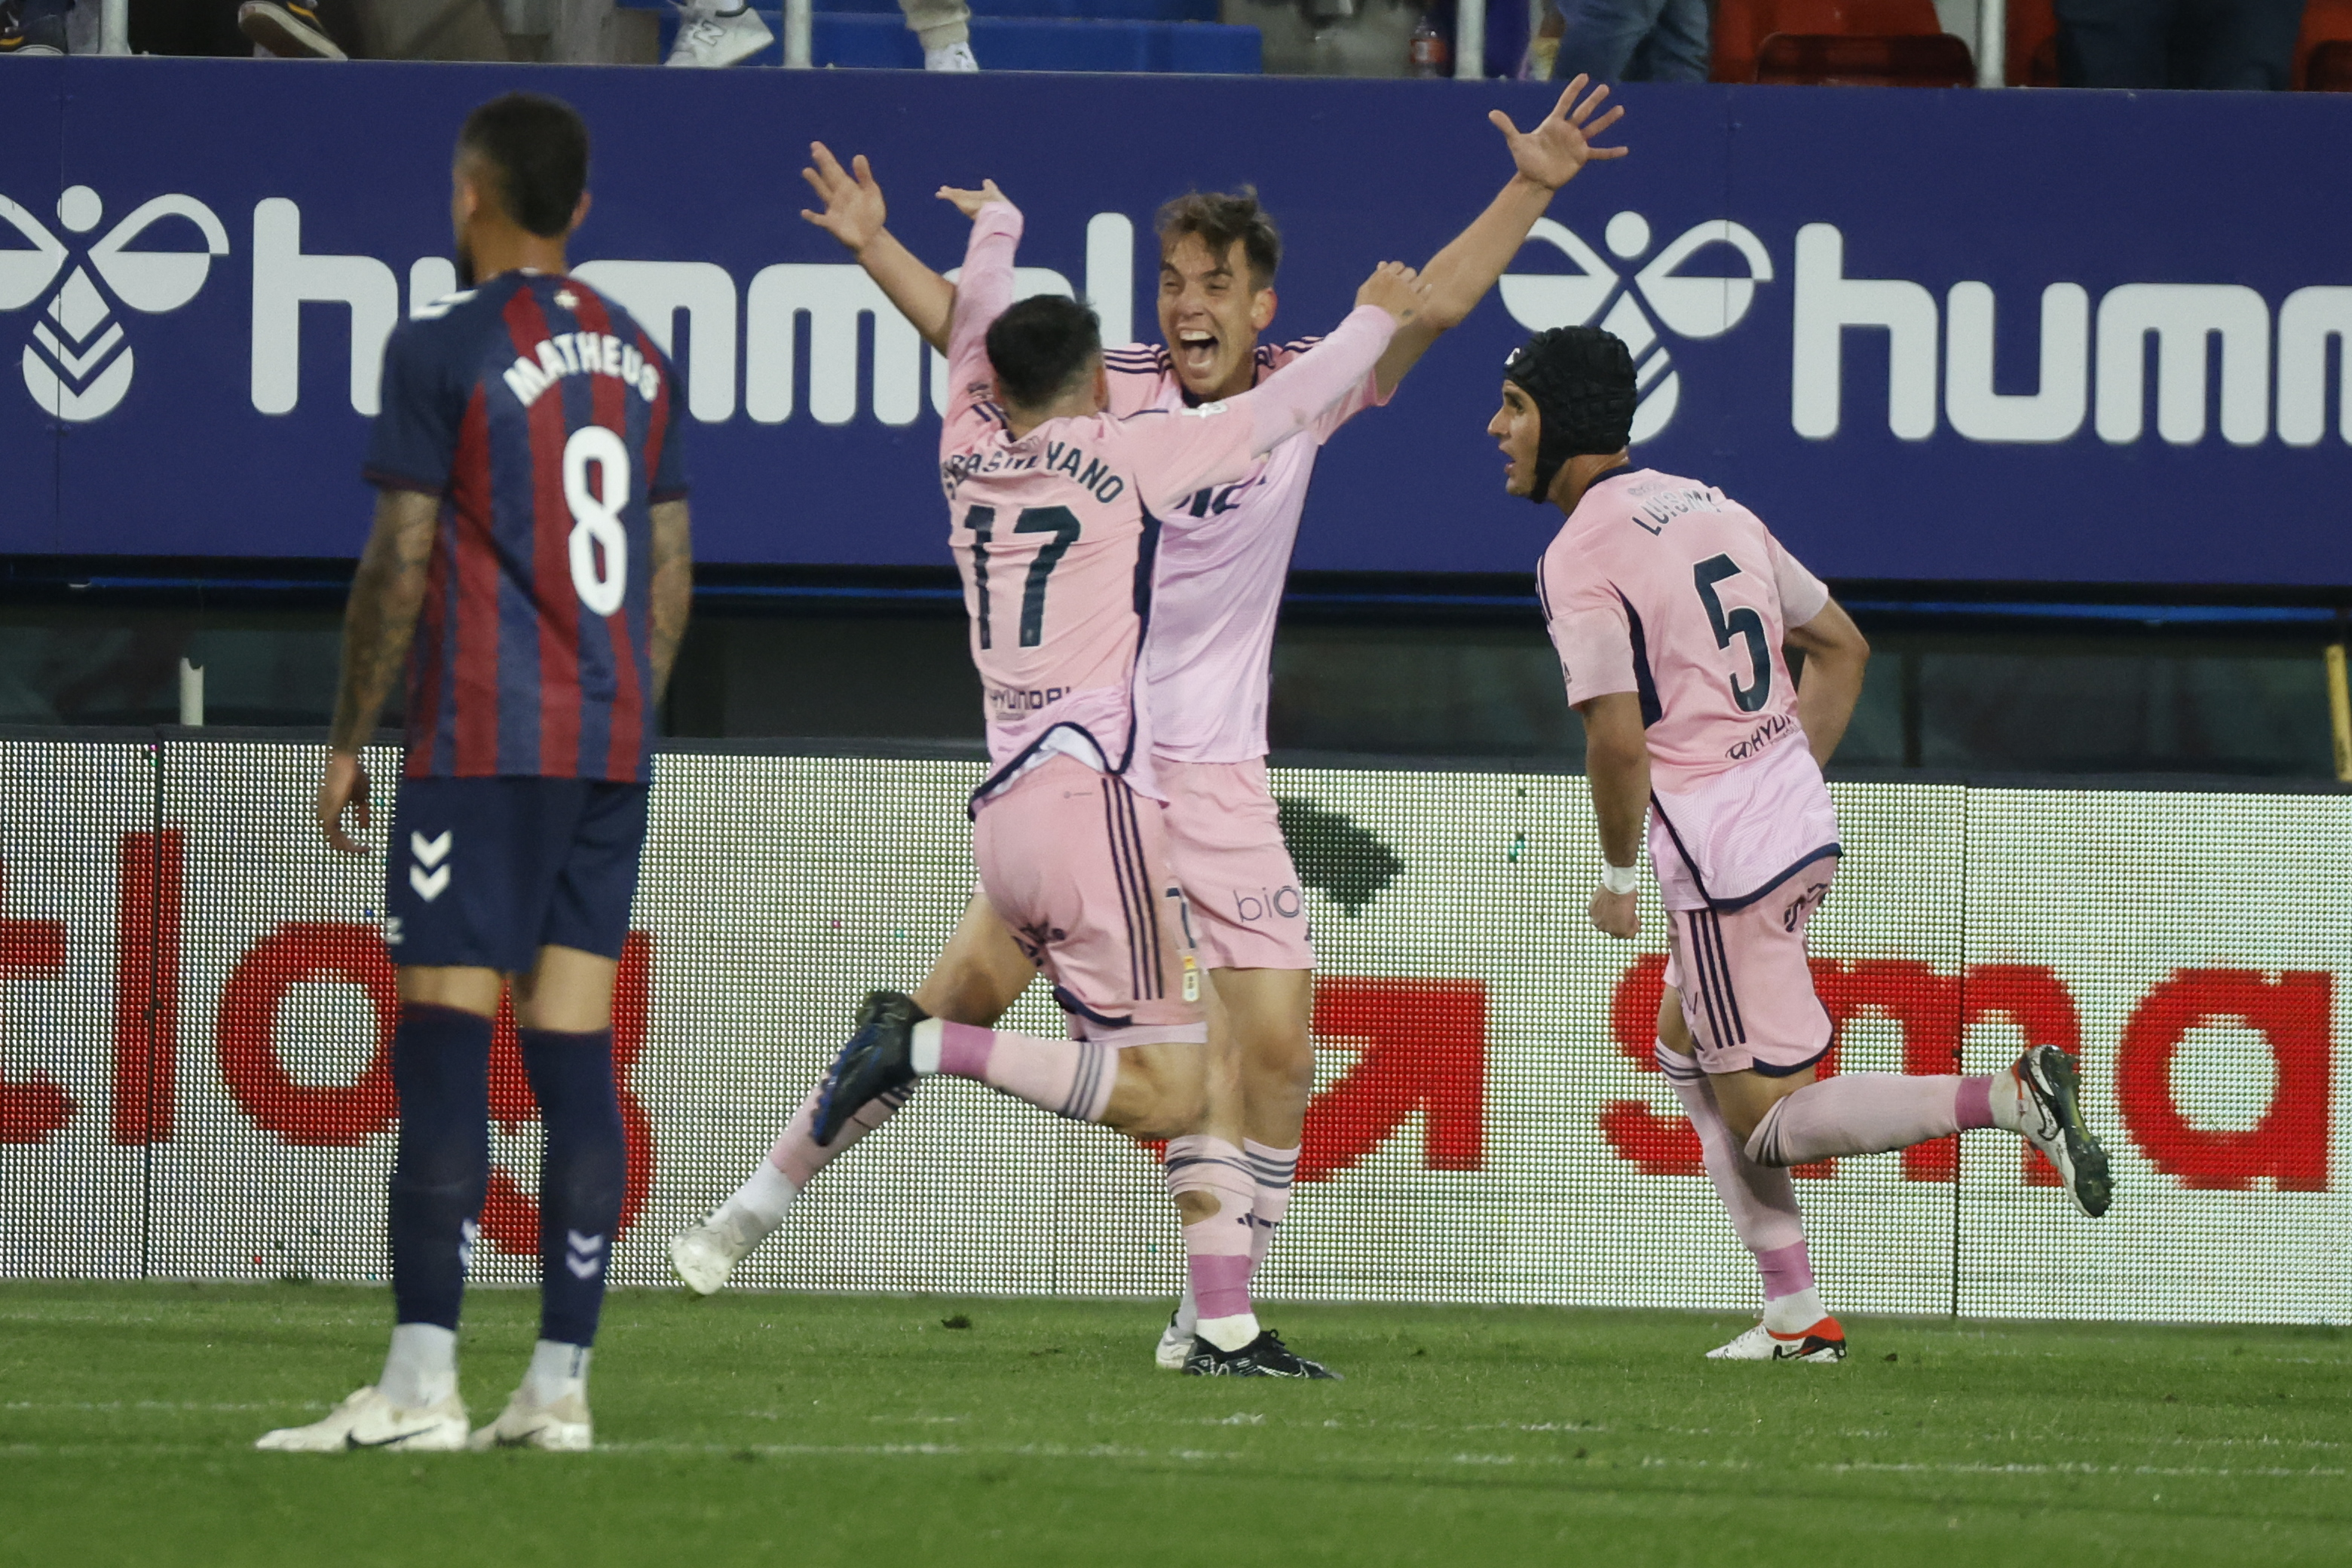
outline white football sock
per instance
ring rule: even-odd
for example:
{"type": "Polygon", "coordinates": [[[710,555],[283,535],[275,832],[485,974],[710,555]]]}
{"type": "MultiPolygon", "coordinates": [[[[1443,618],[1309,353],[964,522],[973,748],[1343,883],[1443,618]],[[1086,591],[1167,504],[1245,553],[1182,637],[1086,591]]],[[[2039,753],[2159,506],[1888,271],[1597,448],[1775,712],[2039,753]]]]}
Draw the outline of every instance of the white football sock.
{"type": "Polygon", "coordinates": [[[587,1347],[544,1340],[536,1342],[530,1363],[518,1392],[530,1404],[543,1407],[553,1404],[571,1393],[583,1394],[592,1351],[587,1347]]]}
{"type": "Polygon", "coordinates": [[[1255,1340],[1262,1331],[1253,1311],[1219,1318],[1201,1318],[1195,1328],[1196,1334],[1219,1349],[1230,1352],[1241,1350],[1255,1340]]]}
{"type": "Polygon", "coordinates": [[[454,1394],[457,1388],[456,1332],[434,1324],[408,1323],[395,1326],[384,1365],[375,1386],[393,1405],[404,1409],[426,1409],[454,1394]]]}
{"type": "Polygon", "coordinates": [[[1785,1335],[1800,1334],[1829,1315],[1816,1287],[1809,1286],[1802,1289],[1767,1301],[1763,1320],[1767,1331],[1785,1335]]]}
{"type": "Polygon", "coordinates": [[[918,1075],[930,1075],[939,1072],[942,1051],[944,1024],[940,1019],[928,1018],[913,1026],[911,1032],[910,1065],[918,1075]]]}
{"type": "Polygon", "coordinates": [[[1184,1286],[1173,1316],[1173,1327],[1180,1335],[1195,1334],[1198,1331],[1199,1316],[1197,1300],[1189,1279],[1184,1286]]]}
{"type": "Polygon", "coordinates": [[[2025,1125],[2025,1090],[2017,1072],[2012,1068],[1990,1074],[1989,1106],[1995,1127],[2015,1132],[2025,1125]]]}
{"type": "Polygon", "coordinates": [[[779,1226],[798,1194],[793,1183],[768,1160],[761,1159],[750,1177],[710,1216],[708,1224],[728,1236],[747,1250],[779,1226]]]}

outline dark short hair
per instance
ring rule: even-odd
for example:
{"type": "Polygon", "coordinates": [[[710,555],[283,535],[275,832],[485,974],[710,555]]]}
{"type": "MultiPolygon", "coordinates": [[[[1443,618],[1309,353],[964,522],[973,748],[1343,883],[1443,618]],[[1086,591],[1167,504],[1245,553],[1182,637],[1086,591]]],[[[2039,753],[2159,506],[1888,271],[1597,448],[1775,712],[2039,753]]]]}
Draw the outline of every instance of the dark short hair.
{"type": "Polygon", "coordinates": [[[1163,256],[1184,236],[1198,236],[1216,258],[1223,259],[1237,242],[1242,246],[1255,288],[1263,289],[1272,284],[1280,263],[1282,242],[1277,227],[1259,202],[1255,187],[1244,186],[1237,194],[1192,192],[1167,202],[1160,210],[1155,220],[1163,256]]]}
{"type": "Polygon", "coordinates": [[[1085,374],[1101,351],[1099,322],[1094,311],[1081,303],[1056,296],[1035,296],[1013,304],[989,327],[985,341],[987,353],[1007,402],[1026,409],[1043,408],[1066,391],[1085,374]]]}
{"type": "Polygon", "coordinates": [[[585,124],[572,106],[550,96],[517,91],[483,103],[467,117],[458,141],[459,153],[476,154],[494,171],[500,207],[518,226],[541,237],[558,237],[566,232],[587,181],[589,138],[585,124]]]}

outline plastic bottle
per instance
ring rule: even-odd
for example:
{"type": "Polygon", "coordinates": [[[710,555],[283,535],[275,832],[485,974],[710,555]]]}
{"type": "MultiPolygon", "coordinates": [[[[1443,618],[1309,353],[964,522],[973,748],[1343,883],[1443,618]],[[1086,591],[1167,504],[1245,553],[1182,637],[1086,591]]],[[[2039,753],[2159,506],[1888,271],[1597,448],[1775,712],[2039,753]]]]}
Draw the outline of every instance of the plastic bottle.
{"type": "Polygon", "coordinates": [[[1437,24],[1434,5],[1424,6],[1409,41],[1408,60],[1409,75],[1414,78],[1428,79],[1451,77],[1451,42],[1437,24]]]}

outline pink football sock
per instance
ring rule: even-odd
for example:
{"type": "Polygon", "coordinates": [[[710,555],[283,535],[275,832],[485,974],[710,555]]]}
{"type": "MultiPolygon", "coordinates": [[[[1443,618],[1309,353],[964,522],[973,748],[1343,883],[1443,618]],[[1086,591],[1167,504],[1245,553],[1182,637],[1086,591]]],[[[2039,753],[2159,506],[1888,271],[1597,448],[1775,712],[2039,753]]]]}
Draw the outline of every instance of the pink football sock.
{"type": "MultiPolygon", "coordinates": [[[[1035,1037],[941,1021],[937,1068],[938,1072],[971,1079],[1055,1114],[1085,1122],[1100,1122],[1108,1110],[1118,1072],[1118,1050],[1100,1042],[1035,1037]]],[[[919,1033],[930,1027],[929,1022],[917,1027],[919,1033]]]]}
{"type": "Polygon", "coordinates": [[[1207,1216],[1183,1227],[1189,1284],[1200,1320],[1220,1320],[1251,1312],[1249,1278],[1253,1264],[1252,1199],[1256,1184],[1240,1149],[1226,1141],[1200,1133],[1170,1140],[1165,1155],[1165,1177],[1171,1198],[1191,1192],[1205,1193],[1216,1200],[1216,1209],[1207,1216]]]}
{"type": "Polygon", "coordinates": [[[1748,1156],[1760,1164],[1785,1167],[1830,1157],[1873,1153],[1900,1149],[1990,1121],[1988,1080],[1938,1075],[1854,1074],[1835,1076],[1799,1089],[1773,1104],[1745,1145],[1748,1156]]]}
{"type": "Polygon", "coordinates": [[[767,1156],[770,1164],[791,1183],[795,1192],[803,1188],[820,1170],[898,1110],[913,1093],[914,1085],[889,1090],[852,1114],[830,1147],[818,1145],[813,1138],[814,1117],[820,1089],[812,1089],[767,1156]]]}
{"type": "Polygon", "coordinates": [[[1813,1285],[1800,1212],[1792,1183],[1785,1171],[1759,1164],[1748,1157],[1728,1130],[1705,1076],[1694,1058],[1671,1052],[1660,1044],[1654,1054],[1700,1139],[1707,1173],[1722,1200],[1736,1234],[1756,1258],[1768,1300],[1794,1294],[1813,1285]]]}

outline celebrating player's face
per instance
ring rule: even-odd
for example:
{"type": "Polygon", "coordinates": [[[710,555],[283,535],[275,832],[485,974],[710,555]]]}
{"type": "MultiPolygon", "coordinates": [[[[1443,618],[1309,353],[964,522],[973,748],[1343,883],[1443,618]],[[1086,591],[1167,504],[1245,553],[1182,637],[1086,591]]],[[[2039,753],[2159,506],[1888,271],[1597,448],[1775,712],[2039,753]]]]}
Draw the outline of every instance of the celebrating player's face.
{"type": "Polygon", "coordinates": [[[1158,311],[1163,338],[1185,390],[1197,397],[1218,398],[1237,395],[1250,387],[1257,335],[1272,320],[1276,304],[1273,289],[1255,287],[1241,242],[1235,241],[1221,258],[1195,233],[1180,236],[1163,255],[1158,311]]]}
{"type": "Polygon", "coordinates": [[[1498,444],[1507,461],[1506,486],[1507,493],[1519,498],[1533,494],[1540,426],[1539,414],[1531,399],[1518,385],[1507,380],[1503,384],[1503,404],[1488,425],[1486,433],[1498,438],[1498,444]]]}

